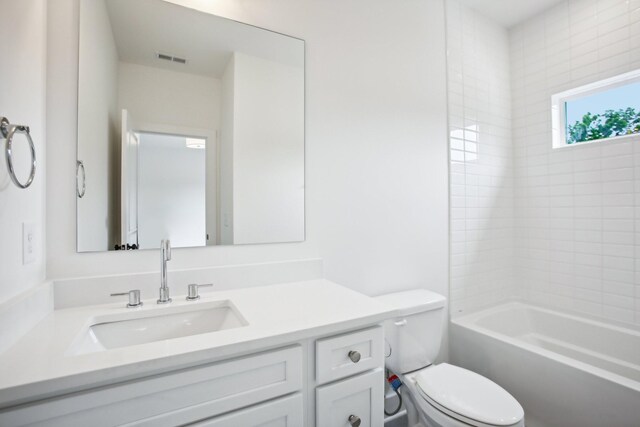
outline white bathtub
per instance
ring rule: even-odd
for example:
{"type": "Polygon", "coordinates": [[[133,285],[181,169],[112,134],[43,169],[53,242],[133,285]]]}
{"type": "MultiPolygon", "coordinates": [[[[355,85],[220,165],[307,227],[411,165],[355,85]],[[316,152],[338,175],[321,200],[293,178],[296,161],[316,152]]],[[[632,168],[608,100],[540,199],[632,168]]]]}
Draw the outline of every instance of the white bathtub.
{"type": "Polygon", "coordinates": [[[487,376],[508,390],[525,407],[525,417],[528,427],[544,426],[575,427],[640,427],[640,331],[616,326],[516,302],[512,302],[452,319],[451,332],[451,362],[487,376]]]}

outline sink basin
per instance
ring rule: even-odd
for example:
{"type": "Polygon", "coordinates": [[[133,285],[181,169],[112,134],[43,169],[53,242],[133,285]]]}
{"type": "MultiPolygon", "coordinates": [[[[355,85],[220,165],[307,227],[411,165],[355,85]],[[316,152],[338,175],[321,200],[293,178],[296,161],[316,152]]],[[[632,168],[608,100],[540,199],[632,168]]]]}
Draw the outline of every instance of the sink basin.
{"type": "Polygon", "coordinates": [[[246,326],[247,322],[242,317],[234,306],[228,301],[220,301],[212,303],[157,309],[132,313],[127,313],[123,316],[107,316],[95,318],[92,323],[71,348],[72,354],[79,354],[142,344],[214,332],[246,326]]]}

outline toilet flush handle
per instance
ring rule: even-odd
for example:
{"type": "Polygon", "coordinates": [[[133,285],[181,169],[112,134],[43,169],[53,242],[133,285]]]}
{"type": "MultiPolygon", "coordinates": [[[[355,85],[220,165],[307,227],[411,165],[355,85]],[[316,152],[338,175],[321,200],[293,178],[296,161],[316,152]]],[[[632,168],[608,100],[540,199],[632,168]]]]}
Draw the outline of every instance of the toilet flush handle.
{"type": "Polygon", "coordinates": [[[399,327],[408,325],[407,324],[407,320],[405,319],[404,319],[394,322],[394,325],[399,327]]]}
{"type": "Polygon", "coordinates": [[[361,418],[355,415],[350,415],[348,419],[349,422],[352,427],[360,427],[361,423],[361,418]]]}

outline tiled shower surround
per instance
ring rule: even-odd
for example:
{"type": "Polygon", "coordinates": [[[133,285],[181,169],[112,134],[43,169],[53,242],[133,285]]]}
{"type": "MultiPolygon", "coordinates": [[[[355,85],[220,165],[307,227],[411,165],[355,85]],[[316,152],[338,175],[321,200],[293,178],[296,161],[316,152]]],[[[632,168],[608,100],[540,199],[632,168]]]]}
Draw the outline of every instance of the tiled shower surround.
{"type": "Polygon", "coordinates": [[[515,291],[514,268],[514,189],[513,146],[511,138],[511,121],[508,31],[453,0],[446,3],[447,26],[449,121],[450,130],[451,276],[451,311],[453,315],[471,308],[486,306],[512,296],[515,291]]]}
{"type": "Polygon", "coordinates": [[[552,149],[550,97],[559,92],[640,68],[640,0],[583,0],[567,1],[540,15],[507,31],[451,0],[447,0],[449,65],[450,125],[452,137],[458,131],[460,104],[464,115],[480,114],[475,109],[479,100],[489,106],[483,119],[478,120],[477,157],[460,160],[456,151],[457,141],[451,138],[452,244],[452,314],[492,304],[503,299],[518,298],[544,306],[640,325],[640,244],[640,138],[579,144],[552,149]],[[473,206],[466,195],[475,191],[470,184],[478,181],[478,168],[482,171],[482,181],[491,185],[483,191],[494,205],[473,206]],[[501,108],[491,91],[496,86],[509,92],[501,108]],[[495,131],[506,128],[505,144],[495,145],[495,131]],[[502,30],[508,39],[507,54],[499,36],[502,30]],[[477,46],[491,46],[491,53],[478,60],[485,51],[477,46]],[[490,215],[479,224],[468,219],[490,215]],[[497,82],[506,68],[510,78],[497,82]],[[504,277],[491,284],[485,282],[504,273],[504,277]],[[461,77],[465,89],[461,97],[458,84],[461,77]],[[457,197],[461,191],[465,191],[463,207],[457,197]],[[468,24],[460,26],[459,16],[468,24]],[[459,63],[466,67],[460,75],[459,63]],[[464,224],[456,222],[464,214],[464,224]],[[484,265],[475,267],[473,259],[484,265]],[[493,256],[485,256],[488,247],[493,256]],[[484,101],[478,94],[491,98],[484,101]],[[482,69],[472,72],[474,65],[482,69]]]}

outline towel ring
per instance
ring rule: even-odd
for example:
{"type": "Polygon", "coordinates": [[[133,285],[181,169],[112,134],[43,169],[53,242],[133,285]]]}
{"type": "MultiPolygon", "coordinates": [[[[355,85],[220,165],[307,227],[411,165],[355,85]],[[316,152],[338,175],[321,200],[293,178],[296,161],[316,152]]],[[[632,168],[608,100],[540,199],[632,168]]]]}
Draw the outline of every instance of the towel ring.
{"type": "Polygon", "coordinates": [[[6,138],[5,149],[5,157],[9,174],[14,184],[20,188],[25,189],[31,185],[34,179],[36,170],[36,156],[34,143],[30,134],[30,130],[28,126],[17,125],[13,125],[4,117],[0,117],[0,131],[3,137],[6,138]],[[31,154],[31,170],[30,175],[25,184],[20,182],[15,174],[13,163],[13,153],[12,148],[13,138],[16,132],[24,134],[28,140],[31,154]]]}
{"type": "Polygon", "coordinates": [[[83,198],[85,194],[86,190],[86,174],[85,167],[82,161],[81,160],[77,160],[76,165],[76,190],[78,198],[83,198]],[[81,191],[78,185],[78,179],[80,168],[82,171],[82,188],[81,191]]]}

